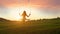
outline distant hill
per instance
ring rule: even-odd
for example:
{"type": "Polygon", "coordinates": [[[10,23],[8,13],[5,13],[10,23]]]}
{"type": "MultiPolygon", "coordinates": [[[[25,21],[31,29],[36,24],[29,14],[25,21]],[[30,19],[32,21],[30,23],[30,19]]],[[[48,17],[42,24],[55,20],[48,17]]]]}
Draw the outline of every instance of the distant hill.
{"type": "Polygon", "coordinates": [[[10,20],[4,18],[0,18],[0,22],[10,22],[10,20]]]}
{"type": "MultiPolygon", "coordinates": [[[[43,19],[33,20],[29,20],[31,21],[35,21],[46,20],[60,20],[60,17],[56,17],[58,18],[47,19],[43,19]]],[[[0,21],[4,22],[5,21],[12,21],[4,18],[0,18],[0,21]]]]}

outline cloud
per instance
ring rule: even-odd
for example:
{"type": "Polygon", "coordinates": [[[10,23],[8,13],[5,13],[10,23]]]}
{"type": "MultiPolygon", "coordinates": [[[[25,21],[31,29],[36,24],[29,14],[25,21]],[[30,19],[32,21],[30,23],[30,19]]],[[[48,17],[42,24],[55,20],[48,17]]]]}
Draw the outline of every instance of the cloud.
{"type": "Polygon", "coordinates": [[[60,5],[60,0],[50,0],[49,3],[51,5],[56,6],[60,5]]]}
{"type": "Polygon", "coordinates": [[[36,6],[39,7],[44,7],[47,8],[45,7],[52,8],[58,8],[56,7],[60,8],[60,0],[31,0],[31,4],[36,6]]]}

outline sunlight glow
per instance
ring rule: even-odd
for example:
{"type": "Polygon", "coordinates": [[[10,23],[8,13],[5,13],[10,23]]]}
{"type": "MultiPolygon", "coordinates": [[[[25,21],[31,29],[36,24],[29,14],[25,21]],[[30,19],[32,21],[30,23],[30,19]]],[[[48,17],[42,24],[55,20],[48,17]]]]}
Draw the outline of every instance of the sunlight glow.
{"type": "Polygon", "coordinates": [[[38,16],[39,18],[39,13],[36,11],[39,11],[34,8],[28,7],[14,7],[9,9],[10,14],[8,15],[10,15],[10,19],[15,20],[21,20],[22,18],[21,14],[22,14],[25,9],[26,12],[28,16],[31,12],[32,15],[28,18],[26,19],[37,19],[38,16]],[[20,15],[19,16],[19,14],[20,14],[20,15]]]}

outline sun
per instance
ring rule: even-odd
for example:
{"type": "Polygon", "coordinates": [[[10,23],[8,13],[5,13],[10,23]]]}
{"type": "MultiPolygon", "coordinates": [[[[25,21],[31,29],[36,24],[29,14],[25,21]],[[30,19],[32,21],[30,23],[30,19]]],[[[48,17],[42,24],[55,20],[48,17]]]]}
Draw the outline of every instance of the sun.
{"type": "Polygon", "coordinates": [[[14,18],[16,18],[16,20],[21,20],[22,17],[18,15],[14,18]]]}

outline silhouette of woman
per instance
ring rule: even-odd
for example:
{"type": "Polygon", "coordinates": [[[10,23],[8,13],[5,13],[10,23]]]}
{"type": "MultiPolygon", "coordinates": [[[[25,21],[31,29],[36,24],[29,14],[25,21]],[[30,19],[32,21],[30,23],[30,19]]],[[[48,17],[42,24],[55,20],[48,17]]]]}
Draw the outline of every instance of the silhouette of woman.
{"type": "Polygon", "coordinates": [[[26,16],[28,16],[25,10],[22,14],[23,19],[24,23],[26,19],[26,16]]]}
{"type": "MultiPolygon", "coordinates": [[[[26,19],[26,15],[28,17],[32,14],[27,15],[26,11],[24,11],[21,16],[22,16],[22,20],[24,23],[26,19]]],[[[20,14],[19,13],[19,15],[20,15],[20,14]]]]}

